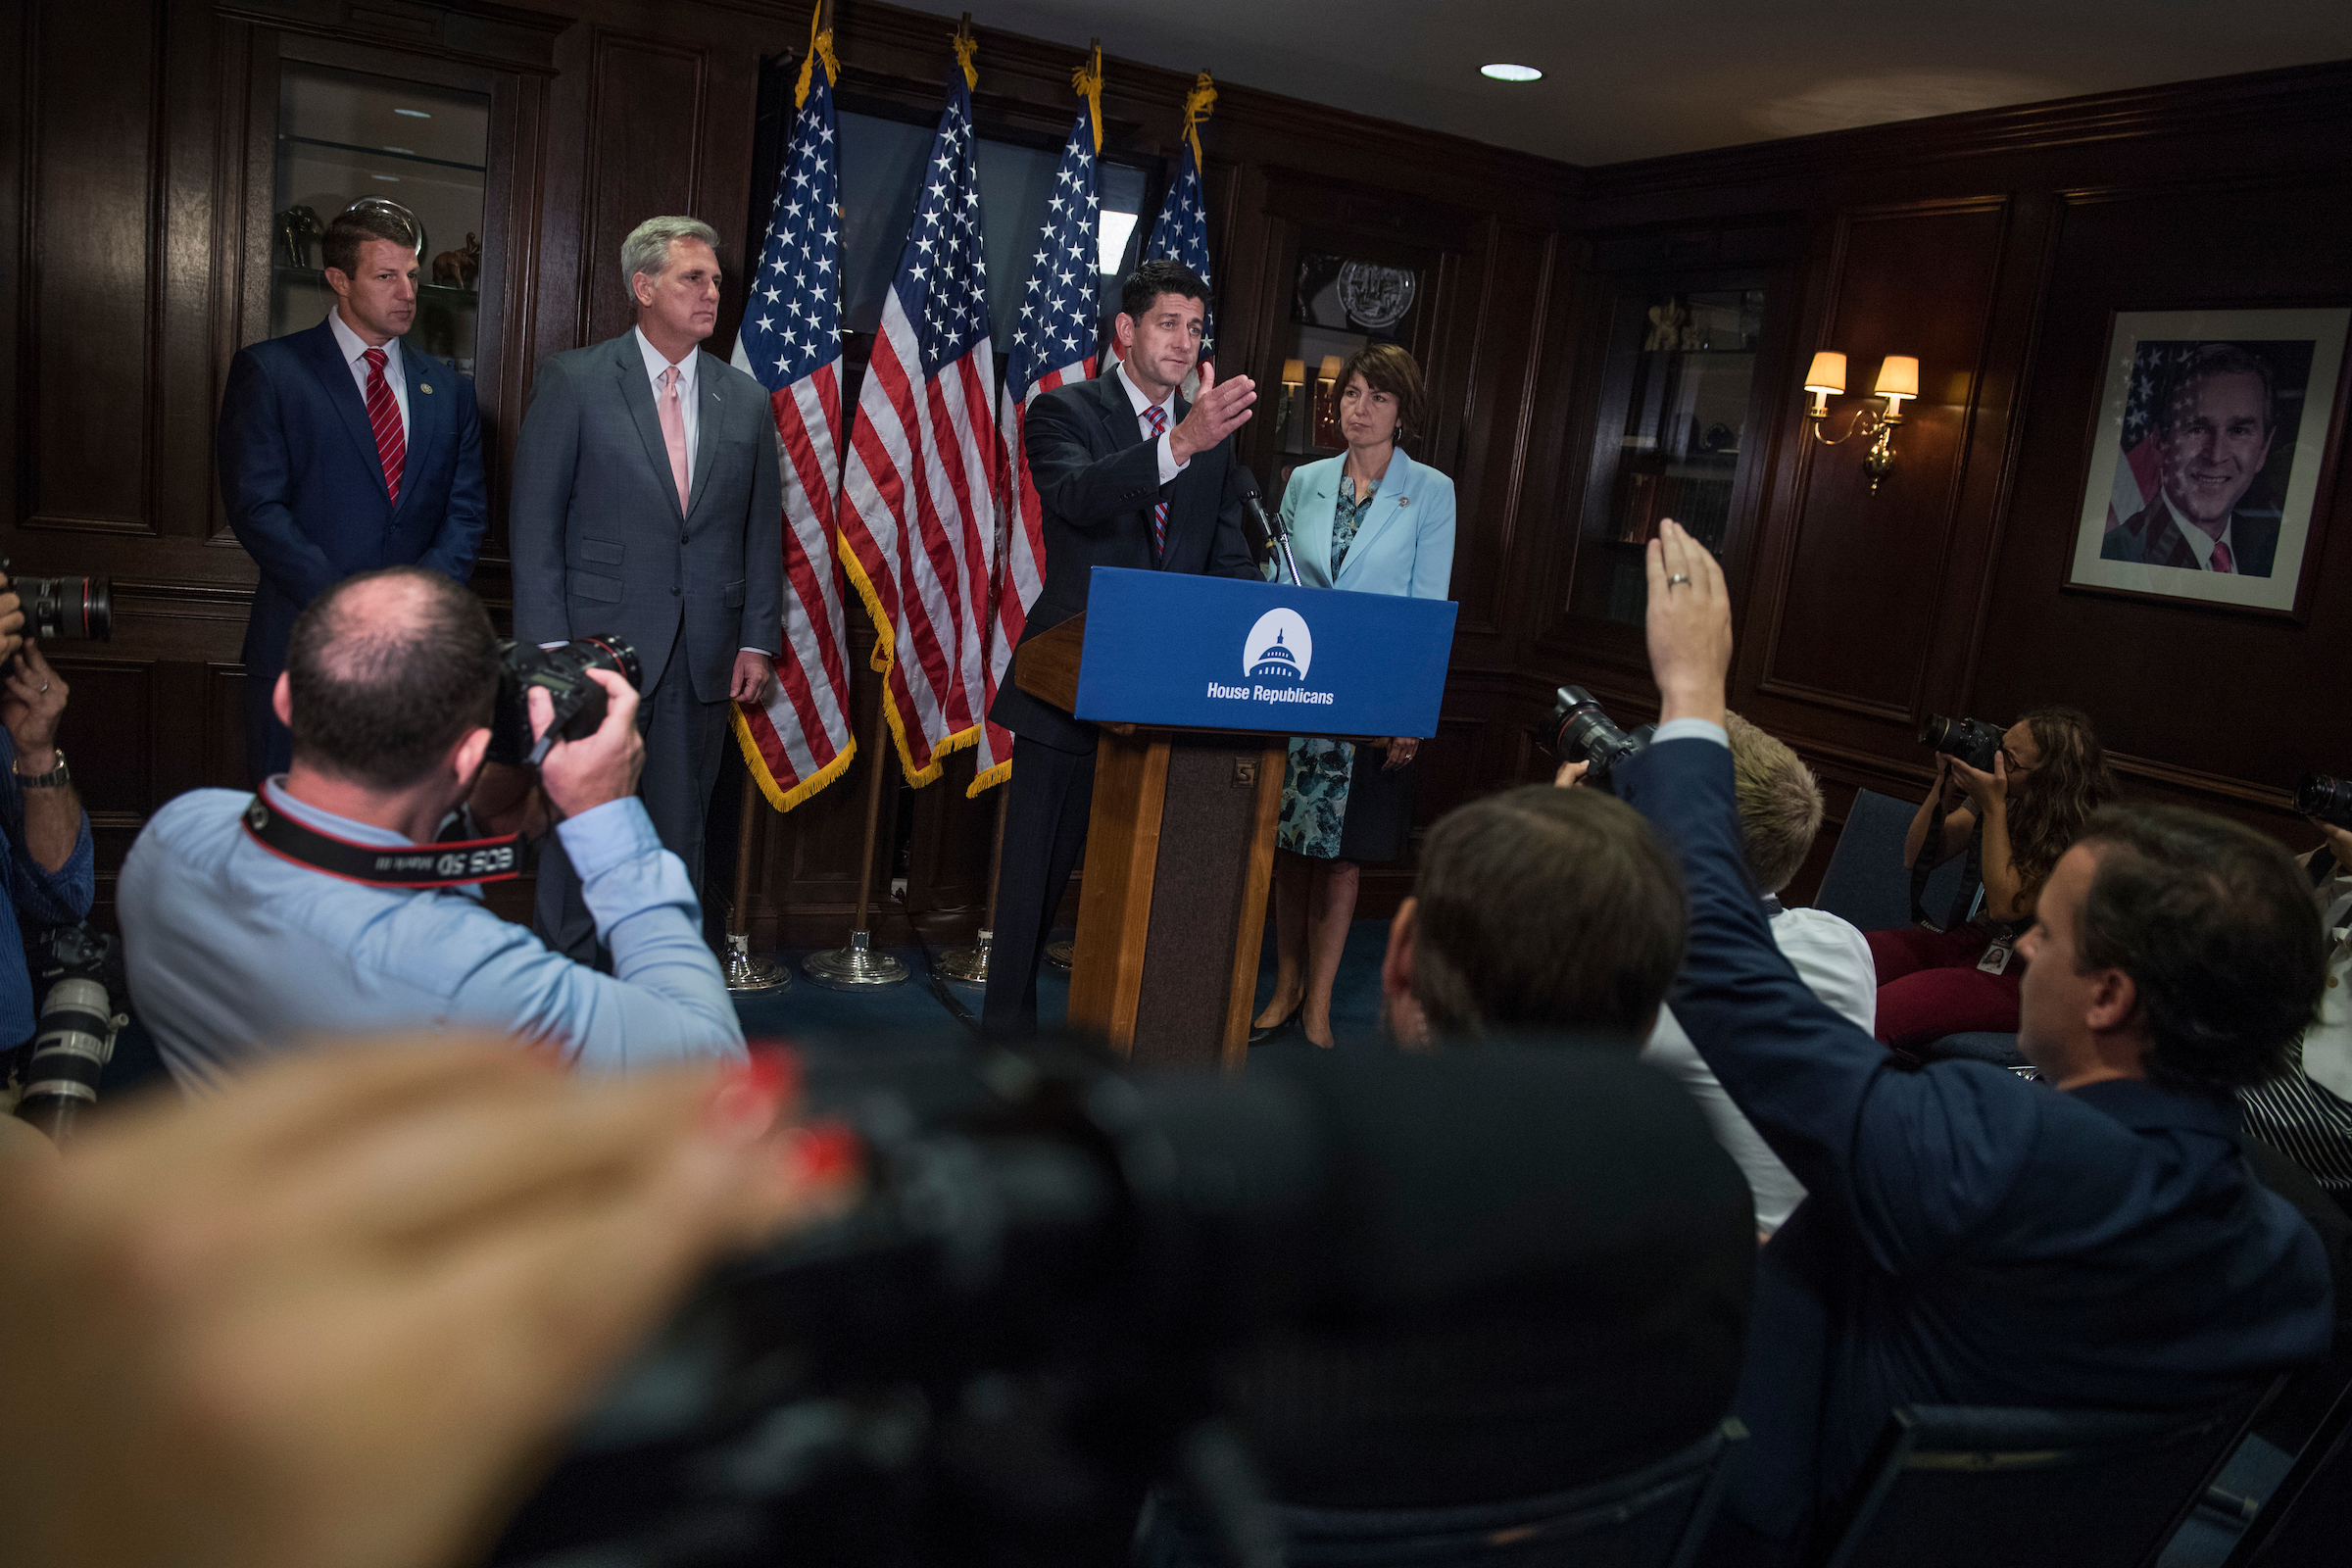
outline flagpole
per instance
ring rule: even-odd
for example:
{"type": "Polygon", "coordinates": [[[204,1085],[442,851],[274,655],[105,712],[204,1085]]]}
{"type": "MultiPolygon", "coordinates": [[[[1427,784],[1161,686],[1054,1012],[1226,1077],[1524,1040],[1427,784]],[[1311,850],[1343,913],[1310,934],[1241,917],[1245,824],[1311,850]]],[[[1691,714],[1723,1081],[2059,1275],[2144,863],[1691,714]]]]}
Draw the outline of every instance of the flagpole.
{"type": "Polygon", "coordinates": [[[737,861],[733,900],[727,923],[724,970],[727,989],[733,995],[755,995],[785,989],[792,983],[788,968],[770,959],[753,956],[749,947],[748,916],[759,788],[746,766],[738,827],[737,861]]]}
{"type": "Polygon", "coordinates": [[[869,920],[874,863],[876,857],[883,780],[893,756],[885,712],[889,675],[885,672],[877,685],[877,699],[866,751],[870,763],[856,916],[846,947],[812,954],[804,962],[804,972],[818,985],[835,990],[876,990],[903,984],[910,977],[906,964],[893,956],[871,952],[869,920]]]}
{"type": "Polygon", "coordinates": [[[951,950],[941,955],[936,971],[951,982],[972,985],[985,985],[993,945],[993,933],[1000,886],[1004,836],[1008,801],[1009,783],[999,786],[999,809],[996,815],[987,897],[983,919],[974,945],[951,950]]]}

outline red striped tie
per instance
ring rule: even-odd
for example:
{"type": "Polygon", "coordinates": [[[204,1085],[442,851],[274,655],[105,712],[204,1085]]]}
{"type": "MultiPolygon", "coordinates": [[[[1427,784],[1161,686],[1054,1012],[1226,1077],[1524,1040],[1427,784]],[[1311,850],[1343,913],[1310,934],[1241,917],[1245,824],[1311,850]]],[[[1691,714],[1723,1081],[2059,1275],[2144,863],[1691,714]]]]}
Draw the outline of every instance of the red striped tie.
{"type": "MultiPolygon", "coordinates": [[[[1164,556],[1165,536],[1169,510],[1168,503],[1163,499],[1155,506],[1153,514],[1154,560],[1164,556]]],[[[1154,438],[1166,431],[1167,423],[1165,412],[1161,406],[1154,404],[1146,408],[1145,416],[1151,424],[1154,438]]]]}
{"type": "Polygon", "coordinates": [[[2213,548],[2210,559],[2211,570],[2222,573],[2233,573],[2233,562],[2227,544],[2217,540],[2213,548]]]}
{"type": "Polygon", "coordinates": [[[389,502],[397,506],[405,464],[406,445],[399,409],[384,372],[387,356],[383,349],[371,347],[365,350],[363,356],[369,368],[366,393],[366,405],[383,469],[389,502]]]}

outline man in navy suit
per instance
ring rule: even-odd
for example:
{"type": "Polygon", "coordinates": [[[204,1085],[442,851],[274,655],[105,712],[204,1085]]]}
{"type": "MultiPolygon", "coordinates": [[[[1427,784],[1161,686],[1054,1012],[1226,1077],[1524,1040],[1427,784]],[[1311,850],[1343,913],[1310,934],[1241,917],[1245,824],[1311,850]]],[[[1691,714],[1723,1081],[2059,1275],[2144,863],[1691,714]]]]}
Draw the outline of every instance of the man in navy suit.
{"type": "Polygon", "coordinates": [[[477,404],[472,380],[404,338],[415,318],[418,271],[415,230],[395,214],[360,209],[337,217],[322,238],[323,274],[337,301],[320,325],[248,346],[232,362],[220,417],[216,452],[230,527],[261,569],[244,643],[248,775],[254,785],[289,767],[292,736],[270,708],[293,621],[313,598],[343,577],[385,566],[418,564],[466,582],[488,524],[477,404]]]}
{"type": "MultiPolygon", "coordinates": [[[[1108,374],[1064,385],[1038,398],[1027,415],[1025,448],[1042,508],[1047,576],[1023,629],[1022,643],[1085,611],[1094,565],[1255,578],[1238,503],[1228,505],[1225,486],[1235,465],[1229,437],[1250,417],[1255,388],[1247,376],[1220,381],[1201,364],[1199,401],[1187,404],[1177,390],[1199,363],[1207,295],[1206,283],[1180,263],[1156,259],[1143,264],[1124,285],[1113,340],[1120,362],[1108,374]]],[[[993,1036],[1019,1038],[1036,1032],[1036,963],[1085,841],[1095,762],[1095,727],[1004,681],[990,715],[1017,737],[1003,839],[995,934],[981,1022],[993,1036]]]]}
{"type": "Polygon", "coordinates": [[[1966,1059],[1901,1072],[1873,1038],[1815,999],[1775,948],[1762,903],[1746,881],[1723,723],[1732,636],[1721,567],[1671,520],[1648,548],[1648,643],[1663,709],[1654,745],[1623,770],[1620,788],[1680,852],[1691,906],[1689,956],[1670,1000],[1676,1015],[1726,1089],[1810,1194],[1762,1253],[1738,1412],[1755,1439],[1731,1478],[1711,1556],[1743,1565],[1785,1560],[1850,1487],[1892,1407],[1913,1403],[2193,1410],[2221,1403],[2328,1350],[2333,1299],[2322,1246],[2307,1223],[2250,1173],[2239,1138],[2233,1090],[2274,1074],[2317,1008],[2327,958],[2304,882],[2282,849],[2252,830],[2180,808],[2115,808],[2096,816],[2053,871],[2018,952],[2025,960],[2021,1047],[2045,1083],[1966,1059]]]}

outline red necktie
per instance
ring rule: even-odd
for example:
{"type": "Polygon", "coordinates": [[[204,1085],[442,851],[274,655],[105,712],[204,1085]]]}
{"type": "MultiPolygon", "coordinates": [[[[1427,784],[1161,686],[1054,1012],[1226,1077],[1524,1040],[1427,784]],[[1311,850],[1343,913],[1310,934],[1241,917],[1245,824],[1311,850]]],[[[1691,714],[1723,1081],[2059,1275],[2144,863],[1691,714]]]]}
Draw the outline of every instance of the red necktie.
{"type": "Polygon", "coordinates": [[[2232,559],[2226,543],[2217,540],[2211,553],[2210,564],[2211,569],[2217,572],[2228,573],[2232,572],[2233,568],[2232,559]]]}
{"type": "Polygon", "coordinates": [[[389,503],[397,505],[405,463],[405,439],[399,408],[385,375],[386,354],[382,348],[371,347],[365,350],[363,357],[369,367],[366,394],[366,405],[384,474],[389,503]]]}
{"type": "MultiPolygon", "coordinates": [[[[1154,554],[1155,560],[1164,556],[1166,526],[1169,509],[1163,498],[1155,507],[1153,514],[1154,554]]],[[[1165,432],[1167,425],[1166,414],[1161,406],[1154,404],[1146,408],[1145,417],[1150,422],[1154,439],[1165,432]]]]}

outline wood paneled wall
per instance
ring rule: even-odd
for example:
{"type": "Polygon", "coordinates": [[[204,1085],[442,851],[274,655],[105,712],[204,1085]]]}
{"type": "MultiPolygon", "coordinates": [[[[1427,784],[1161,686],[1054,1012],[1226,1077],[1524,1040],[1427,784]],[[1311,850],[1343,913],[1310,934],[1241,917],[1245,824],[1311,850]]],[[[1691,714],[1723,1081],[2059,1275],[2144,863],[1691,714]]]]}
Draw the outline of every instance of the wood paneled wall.
{"type": "MultiPolygon", "coordinates": [[[[1273,378],[1295,259],[1308,245],[1410,260],[1427,288],[1418,333],[1437,414],[1418,455],[1457,477],[1462,514],[1453,587],[1462,611],[1443,719],[1422,764],[1421,821],[1475,793],[1545,771],[1525,734],[1559,681],[1580,680],[1638,719],[1651,701],[1637,635],[1567,615],[1606,318],[1617,282],[1642,268],[1755,267],[1781,280],[1761,356],[1768,447],[1725,549],[1740,604],[1740,707],[1799,746],[1834,787],[1914,791],[1928,774],[1911,730],[1926,710],[2005,717],[2034,700],[2070,700],[2091,710],[2136,782],[2281,824],[2282,786],[2311,764],[2352,770],[2352,545],[2328,540],[2313,613],[2299,624],[2062,590],[2110,312],[2180,305],[2352,300],[2352,71],[2329,67],[1585,171],[1228,85],[1206,129],[1225,368],[1273,378]],[[1806,437],[1796,374],[1814,347],[1920,356],[1925,385],[1879,494],[1858,478],[1859,445],[1821,450],[1806,437]]],[[[491,95],[494,184],[486,220],[481,393],[495,515],[477,586],[505,612],[504,478],[536,363],[626,327],[615,252],[626,229],[652,211],[699,212],[741,253],[752,192],[759,64],[806,41],[807,8],[753,0],[542,0],[535,8],[415,0],[31,0],[0,37],[0,68],[22,90],[0,128],[0,244],[9,309],[0,311],[1,545],[21,571],[112,573],[118,634],[60,659],[75,690],[66,735],[110,872],[148,812],[184,788],[240,782],[241,629],[254,569],[222,523],[212,461],[212,421],[230,356],[264,330],[275,71],[283,58],[426,77],[491,95]]],[[[762,815],[749,911],[758,945],[837,941],[855,896],[868,756],[844,779],[788,816],[762,815]]],[[[939,785],[889,800],[898,842],[874,869],[907,879],[881,939],[921,918],[943,935],[977,923],[997,802],[964,798],[971,761],[956,758],[939,785]]],[[[837,31],[846,94],[932,112],[952,54],[941,19],[850,0],[837,31]]],[[[1081,48],[982,31],[976,110],[984,134],[1058,138],[1081,48]]],[[[1102,101],[1109,143],[1123,155],[1170,158],[1188,77],[1112,61],[1102,101]]],[[[1380,912],[1409,884],[1410,864],[1367,874],[1364,912],[1380,912]]],[[[1242,451],[1270,479],[1272,398],[1242,451]]],[[[2321,514],[2342,515],[2351,473],[2340,465],[2321,514]]],[[[732,342],[741,295],[732,287],[713,346],[732,342]]],[[[731,782],[712,837],[731,852],[731,782]]],[[[852,653],[868,711],[862,625],[852,653]]]]}

